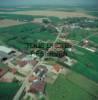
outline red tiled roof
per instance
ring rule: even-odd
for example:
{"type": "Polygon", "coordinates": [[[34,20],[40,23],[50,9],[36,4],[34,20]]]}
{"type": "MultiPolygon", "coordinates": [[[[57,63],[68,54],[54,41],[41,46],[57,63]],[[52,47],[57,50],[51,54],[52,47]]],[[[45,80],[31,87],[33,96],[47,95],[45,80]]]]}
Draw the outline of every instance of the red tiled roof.
{"type": "Polygon", "coordinates": [[[29,62],[25,61],[20,61],[19,64],[20,67],[23,67],[29,62]]]}
{"type": "Polygon", "coordinates": [[[33,83],[30,89],[31,91],[35,90],[37,92],[44,92],[45,84],[47,84],[43,81],[40,81],[33,83]]]}
{"type": "Polygon", "coordinates": [[[6,71],[5,70],[0,68],[0,78],[6,71]]]}
{"type": "Polygon", "coordinates": [[[60,65],[56,64],[54,66],[53,64],[53,69],[58,72],[59,72],[61,68],[60,65]]]}

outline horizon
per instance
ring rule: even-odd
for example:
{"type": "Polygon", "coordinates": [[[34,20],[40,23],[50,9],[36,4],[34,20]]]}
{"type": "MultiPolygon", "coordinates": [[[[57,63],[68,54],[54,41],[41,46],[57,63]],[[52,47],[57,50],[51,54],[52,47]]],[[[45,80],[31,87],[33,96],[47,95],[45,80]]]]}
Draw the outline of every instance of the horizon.
{"type": "Polygon", "coordinates": [[[90,6],[97,7],[98,3],[98,0],[85,0],[87,1],[83,0],[48,0],[50,1],[46,0],[40,0],[42,1],[38,0],[21,0],[23,1],[17,0],[0,0],[0,6],[34,6],[35,4],[35,6],[39,5],[39,6],[43,5],[46,6],[44,5],[55,6],[90,6]]]}

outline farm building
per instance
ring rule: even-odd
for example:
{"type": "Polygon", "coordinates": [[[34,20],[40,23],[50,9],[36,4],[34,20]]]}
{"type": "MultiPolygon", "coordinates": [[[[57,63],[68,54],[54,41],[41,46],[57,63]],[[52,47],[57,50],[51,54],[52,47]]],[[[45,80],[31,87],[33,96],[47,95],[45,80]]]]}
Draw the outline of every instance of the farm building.
{"type": "Polygon", "coordinates": [[[12,57],[15,52],[15,51],[10,48],[4,46],[0,46],[0,62],[7,60],[7,59],[12,57]]]}

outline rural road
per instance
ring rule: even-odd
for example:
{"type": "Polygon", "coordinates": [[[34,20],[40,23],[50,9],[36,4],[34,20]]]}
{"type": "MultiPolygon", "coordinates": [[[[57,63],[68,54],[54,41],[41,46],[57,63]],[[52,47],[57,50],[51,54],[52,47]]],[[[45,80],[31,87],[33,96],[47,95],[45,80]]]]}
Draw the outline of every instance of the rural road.
{"type": "MultiPolygon", "coordinates": [[[[44,59],[47,55],[45,53],[44,55],[41,59],[35,66],[34,68],[33,66],[33,69],[30,73],[25,79],[22,85],[14,97],[14,99],[12,100],[19,100],[20,97],[22,93],[26,86],[26,82],[27,83],[29,78],[32,74],[32,73],[37,66],[41,64],[44,60],[44,59]]],[[[53,43],[53,47],[54,45],[57,41],[59,38],[60,34],[62,34],[61,29],[60,29],[56,27],[56,28],[58,32],[58,34],[54,42],[53,43]]]]}

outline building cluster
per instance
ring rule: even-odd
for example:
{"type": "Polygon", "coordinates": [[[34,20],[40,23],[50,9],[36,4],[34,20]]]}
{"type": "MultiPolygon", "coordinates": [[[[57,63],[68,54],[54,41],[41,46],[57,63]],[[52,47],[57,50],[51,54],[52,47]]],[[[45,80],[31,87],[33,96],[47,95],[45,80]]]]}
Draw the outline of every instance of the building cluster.
{"type": "MultiPolygon", "coordinates": [[[[29,78],[28,79],[24,90],[25,94],[29,94],[28,93],[35,95],[37,94],[41,94],[45,95],[45,88],[47,83],[54,82],[58,76],[58,74],[62,72],[63,68],[58,63],[52,64],[51,65],[47,64],[44,62],[40,63],[42,64],[37,64],[40,62],[40,58],[35,54],[31,54],[27,55],[22,53],[17,53],[17,50],[12,49],[5,46],[0,46],[0,61],[5,64],[7,65],[7,67],[5,66],[0,67],[0,82],[5,82],[9,83],[18,82],[23,83],[27,77],[29,78]],[[30,74],[28,73],[32,73],[29,77],[28,75],[30,74]],[[8,60],[5,62],[3,61],[8,60]],[[3,51],[4,55],[2,53],[3,51]]],[[[49,48],[48,53],[52,52],[54,54],[55,53],[57,57],[58,58],[60,59],[65,56],[64,51],[61,45],[57,44],[53,46],[54,47],[49,48]]],[[[55,55],[51,55],[53,56],[55,55]]],[[[24,95],[23,97],[25,97],[24,95]]]]}
{"type": "Polygon", "coordinates": [[[45,80],[48,69],[47,70],[46,66],[40,65],[36,67],[33,72],[33,76],[30,77],[30,80],[32,83],[29,90],[31,93],[44,93],[45,86],[46,84],[45,80]]]}

